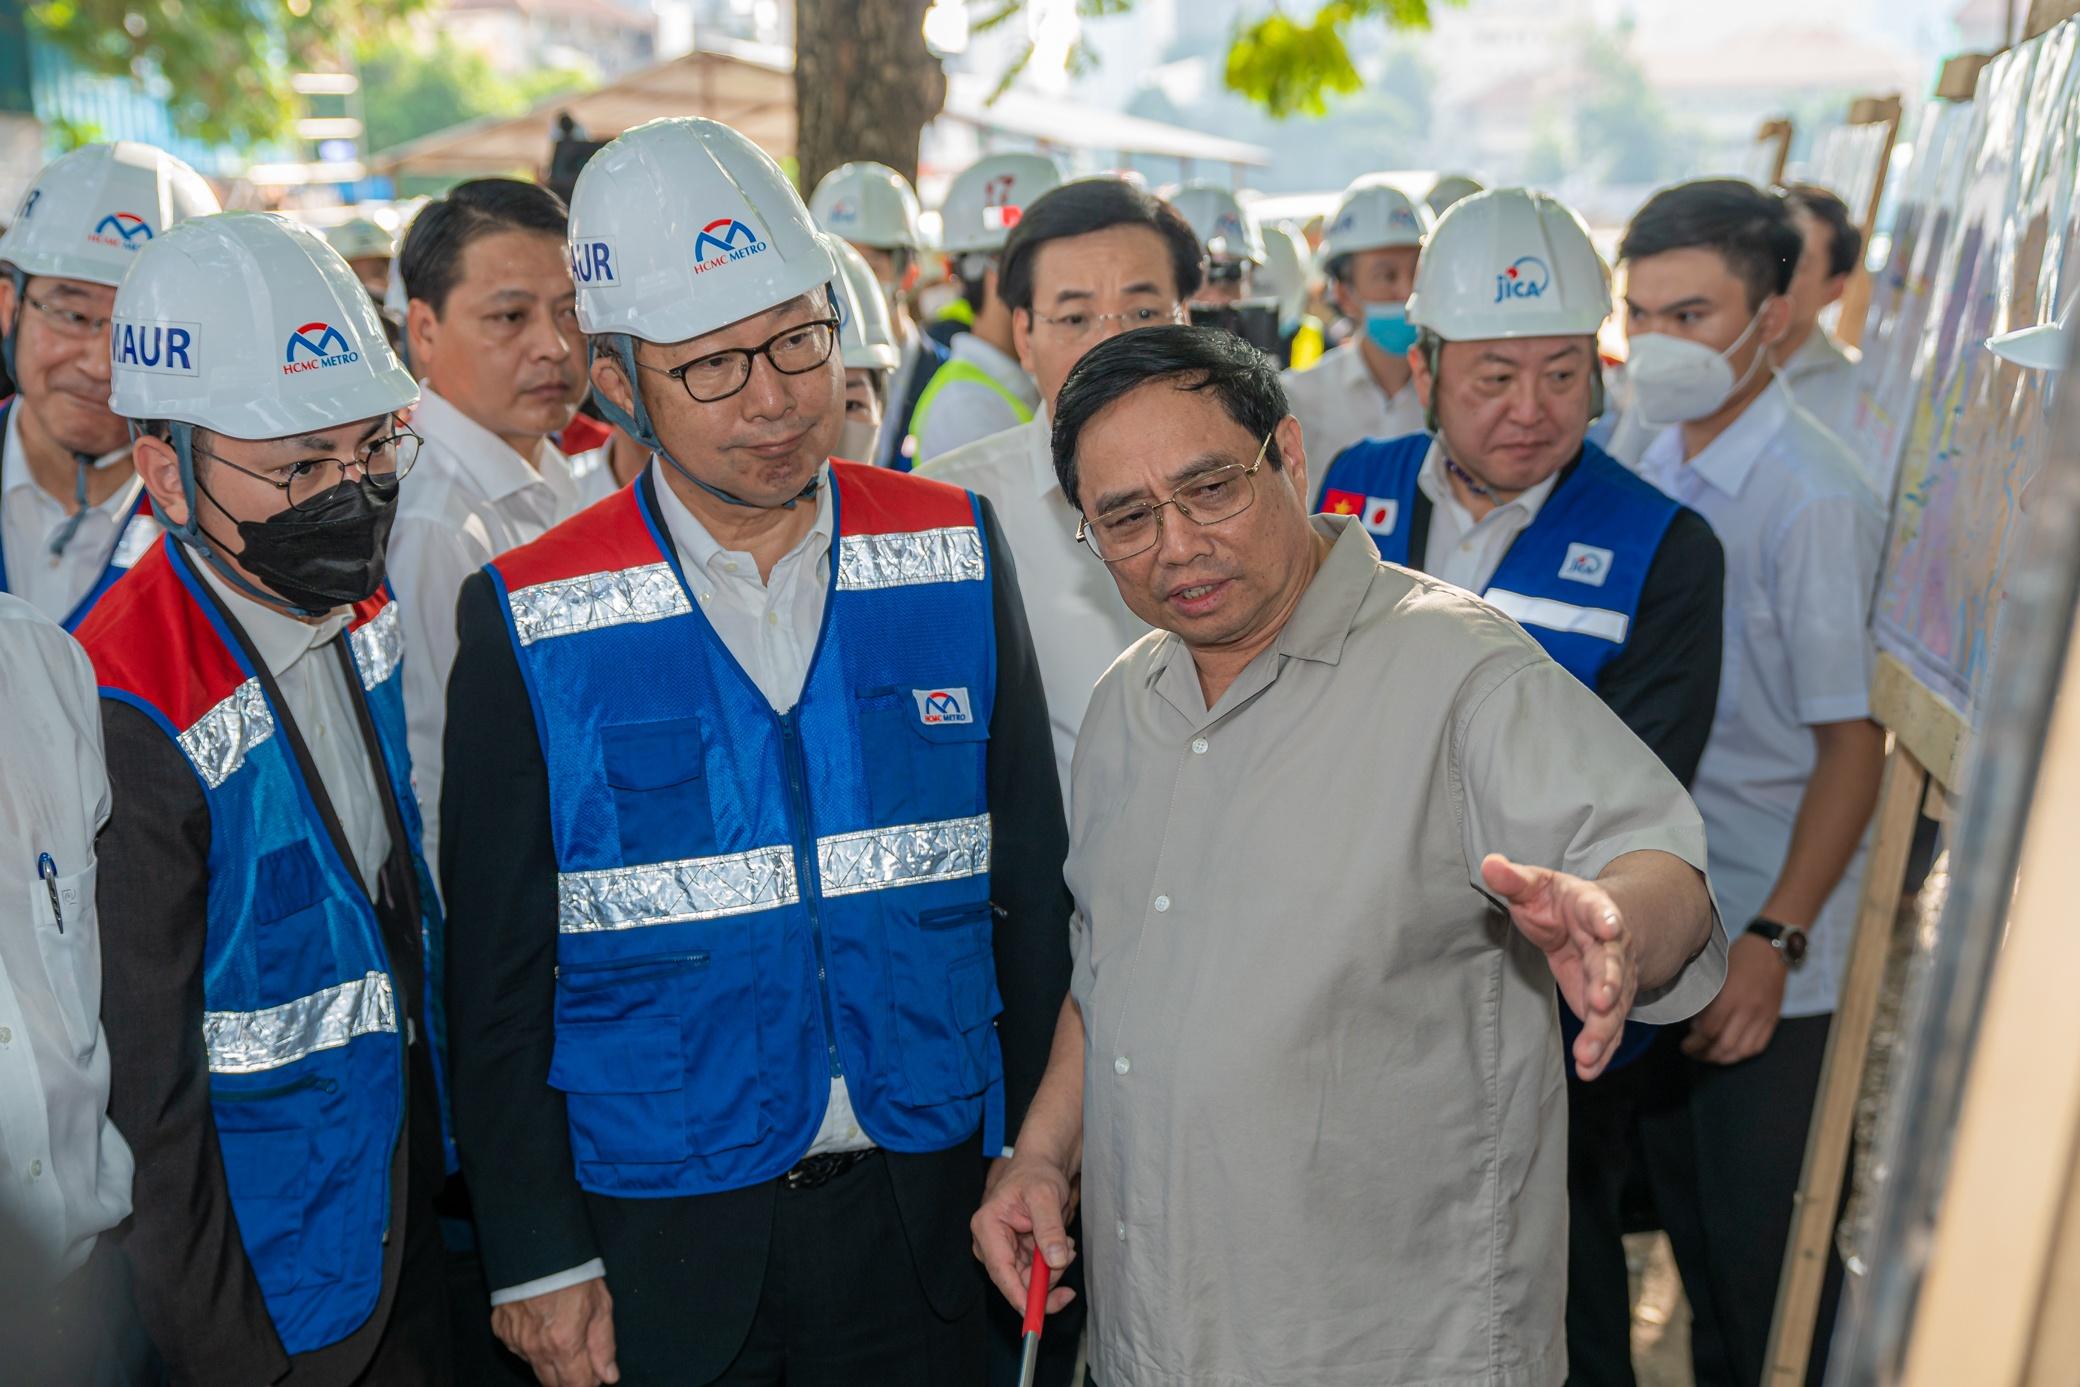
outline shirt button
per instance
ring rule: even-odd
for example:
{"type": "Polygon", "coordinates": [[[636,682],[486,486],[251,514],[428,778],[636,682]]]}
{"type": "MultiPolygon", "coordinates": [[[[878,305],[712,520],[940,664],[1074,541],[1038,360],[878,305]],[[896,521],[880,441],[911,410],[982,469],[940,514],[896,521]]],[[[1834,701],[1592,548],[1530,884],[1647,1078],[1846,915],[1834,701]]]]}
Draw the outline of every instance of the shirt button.
{"type": "Polygon", "coordinates": [[[1166,895],[1158,895],[1153,902],[1154,908],[1158,913],[1167,912],[1170,907],[1170,898],[1166,895]]]}
{"type": "Polygon", "coordinates": [[[738,571],[738,564],[734,561],[726,561],[723,566],[726,572],[734,573],[738,571]]]}
{"type": "Polygon", "coordinates": [[[1121,1241],[1125,1241],[1127,1234],[1126,1224],[1122,1221],[1117,1223],[1117,1238],[1121,1241]]]}
{"type": "Polygon", "coordinates": [[[32,1178],[40,1178],[43,1170],[43,1165],[39,1158],[31,1162],[29,1169],[29,1173],[32,1178]]]}
{"type": "Polygon", "coordinates": [[[1203,755],[1208,751],[1209,745],[1207,739],[1201,737],[1195,739],[1191,744],[1191,748],[1194,753],[1203,755]]]}
{"type": "Polygon", "coordinates": [[[12,1037],[12,1033],[10,1028],[5,1026],[0,1026],[0,1045],[11,1043],[12,1037]]]}
{"type": "Polygon", "coordinates": [[[1130,1059],[1123,1055],[1116,1058],[1114,1066],[1116,1074],[1124,1076],[1130,1072],[1130,1059]]]}
{"type": "Polygon", "coordinates": [[[767,616],[768,624],[777,626],[779,623],[779,618],[777,612],[768,611],[767,616]]]}

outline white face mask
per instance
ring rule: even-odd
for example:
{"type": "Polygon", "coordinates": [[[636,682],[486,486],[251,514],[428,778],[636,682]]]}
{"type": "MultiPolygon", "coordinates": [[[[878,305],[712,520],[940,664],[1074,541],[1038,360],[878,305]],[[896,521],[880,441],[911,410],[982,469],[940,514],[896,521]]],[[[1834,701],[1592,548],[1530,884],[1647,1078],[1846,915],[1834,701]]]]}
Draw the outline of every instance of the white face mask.
{"type": "Polygon", "coordinates": [[[1626,380],[1634,404],[1645,423],[1659,428],[1709,417],[1750,380],[1769,354],[1758,350],[1746,373],[1737,379],[1729,358],[1755,330],[1767,300],[1733,344],[1723,353],[1691,340],[1659,333],[1632,338],[1626,365],[1626,380]]]}
{"type": "Polygon", "coordinates": [[[875,460],[878,430],[874,425],[848,417],[843,426],[834,456],[846,460],[872,464],[875,460]]]}

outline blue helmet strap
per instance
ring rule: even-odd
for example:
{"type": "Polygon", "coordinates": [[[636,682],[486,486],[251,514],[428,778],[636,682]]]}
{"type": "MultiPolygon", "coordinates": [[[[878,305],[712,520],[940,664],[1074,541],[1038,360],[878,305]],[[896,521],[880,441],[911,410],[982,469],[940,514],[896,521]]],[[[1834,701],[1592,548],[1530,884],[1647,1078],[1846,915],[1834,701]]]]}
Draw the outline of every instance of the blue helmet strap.
{"type": "MultiPolygon", "coordinates": [[[[278,594],[262,589],[239,574],[220,554],[199,523],[199,499],[203,493],[196,478],[194,464],[193,425],[180,421],[169,421],[172,444],[177,454],[182,495],[189,512],[187,522],[177,526],[169,523],[162,514],[159,518],[163,528],[201,557],[224,582],[261,604],[300,617],[316,618],[326,615],[329,610],[311,610],[289,603],[278,594]]],[[[143,432],[137,420],[129,423],[133,441],[143,432]]]]}
{"type": "Polygon", "coordinates": [[[634,409],[628,412],[596,391],[596,402],[605,417],[639,443],[648,448],[691,484],[703,492],[726,504],[751,509],[793,509],[799,501],[815,496],[822,476],[819,470],[796,496],[772,507],[743,499],[700,478],[679,462],[661,442],[645,403],[632,337],[624,332],[594,336],[589,349],[596,355],[603,341],[614,355],[629,385],[634,409]]]}

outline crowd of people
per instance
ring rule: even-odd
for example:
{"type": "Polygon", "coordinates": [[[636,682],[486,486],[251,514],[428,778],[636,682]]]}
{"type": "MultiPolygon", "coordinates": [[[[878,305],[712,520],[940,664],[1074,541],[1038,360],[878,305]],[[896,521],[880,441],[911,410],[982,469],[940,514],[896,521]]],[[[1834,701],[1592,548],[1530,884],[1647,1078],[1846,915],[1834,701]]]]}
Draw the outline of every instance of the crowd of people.
{"type": "Polygon", "coordinates": [[[16,391],[0,414],[0,809],[21,907],[0,918],[0,1234],[27,1251],[0,1329],[7,1370],[34,1384],[1010,1385],[1029,1286],[1049,1286],[1039,1382],[1122,1387],[1630,1387],[1629,1230],[1665,1228],[1684,1284],[1698,1387],[1757,1387],[1882,759],[1866,626],[1883,506],[1840,426],[1857,365],[1818,322],[1861,256],[1855,227],[1829,192],[1700,179],[1654,193],[1605,262],[1576,213],[1538,190],[1357,180],[1315,236],[1261,224],[1231,189],[1065,174],[1045,154],[992,153],[954,179],[929,244],[916,192],[893,168],[852,162],[802,196],[770,157],[726,124],[665,118],[606,143],[563,199],[535,182],[479,178],[428,202],[402,235],[222,210],[202,178],[148,145],[89,145],[46,166],[0,239],[0,340],[16,391]]]}

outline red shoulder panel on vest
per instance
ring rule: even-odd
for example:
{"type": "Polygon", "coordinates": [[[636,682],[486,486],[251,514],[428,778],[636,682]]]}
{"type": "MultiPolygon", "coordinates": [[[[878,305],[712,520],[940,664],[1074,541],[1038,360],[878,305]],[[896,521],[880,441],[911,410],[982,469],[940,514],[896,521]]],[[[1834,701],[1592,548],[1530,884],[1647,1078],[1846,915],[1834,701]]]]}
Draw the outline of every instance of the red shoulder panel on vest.
{"type": "Polygon", "coordinates": [[[247,679],[244,671],[174,569],[162,545],[156,545],[95,606],[76,634],[94,665],[98,685],[136,695],[158,709],[177,727],[185,731],[247,679]]]}
{"type": "Polygon", "coordinates": [[[348,631],[358,630],[376,617],[391,600],[387,592],[380,589],[377,593],[353,606],[353,613],[348,623],[348,631]]]}
{"type": "Polygon", "coordinates": [[[932,479],[849,462],[833,461],[830,469],[840,497],[840,532],[849,535],[897,533],[973,525],[976,517],[969,495],[963,489],[932,479]]]}
{"type": "Polygon", "coordinates": [[[663,559],[642,515],[634,487],[622,489],[558,525],[538,539],[499,556],[492,562],[511,591],[547,582],[658,563],[663,559]]]}

